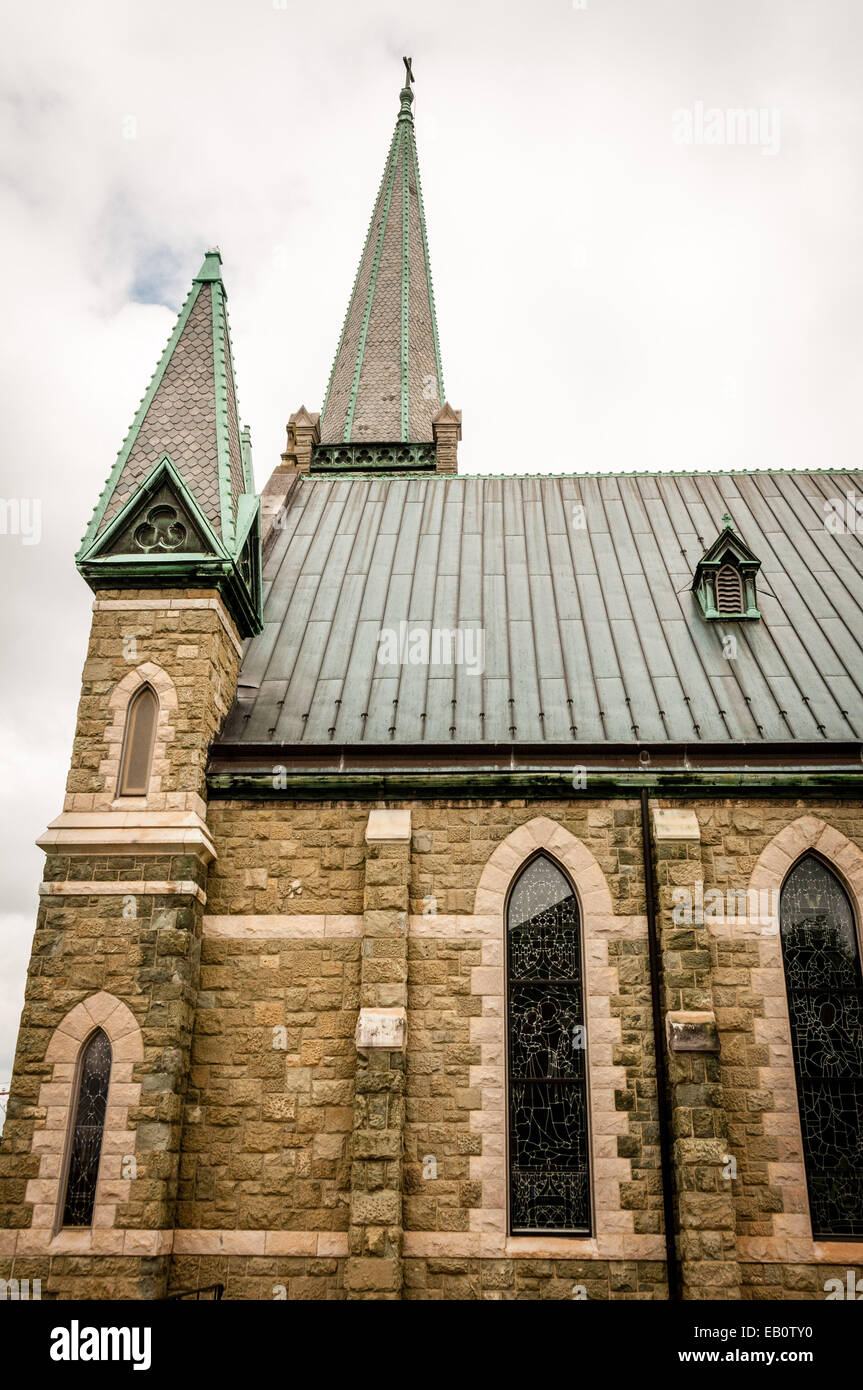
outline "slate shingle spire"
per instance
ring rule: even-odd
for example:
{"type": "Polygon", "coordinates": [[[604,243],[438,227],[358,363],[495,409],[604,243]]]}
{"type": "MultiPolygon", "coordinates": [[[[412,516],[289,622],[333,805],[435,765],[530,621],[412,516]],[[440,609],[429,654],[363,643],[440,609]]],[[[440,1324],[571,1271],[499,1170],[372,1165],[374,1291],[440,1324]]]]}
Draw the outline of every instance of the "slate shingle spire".
{"type": "Polygon", "coordinates": [[[240,427],[220,252],[207,251],[96,507],[76,559],[80,571],[94,589],[133,580],[141,587],[191,582],[219,587],[245,635],[257,631],[260,625],[259,504],[255,496],[248,436],[240,427]]]}
{"type": "Polygon", "coordinates": [[[432,425],[445,400],[413,119],[410,62],[406,59],[406,84],[400,92],[400,109],[351,297],[320,418],[321,444],[433,440],[432,425]]]}

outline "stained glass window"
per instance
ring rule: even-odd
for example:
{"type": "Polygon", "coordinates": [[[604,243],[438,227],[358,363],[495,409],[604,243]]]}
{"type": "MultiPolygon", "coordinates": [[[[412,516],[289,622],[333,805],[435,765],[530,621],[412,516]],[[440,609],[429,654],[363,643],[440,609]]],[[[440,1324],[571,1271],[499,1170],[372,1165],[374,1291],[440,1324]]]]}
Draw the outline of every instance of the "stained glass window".
{"type": "Polygon", "coordinates": [[[135,695],[129,705],[127,718],[119,788],[120,795],[147,795],[150,772],[158,713],[158,701],[151,686],[145,684],[135,695]]]}
{"type": "Polygon", "coordinates": [[[586,1039],[580,922],[577,899],[566,877],[550,859],[540,855],[525,867],[511,892],[507,916],[510,1222],[513,1233],[551,1230],[590,1233],[590,1203],[586,1075],[586,1039]]]}
{"type": "Polygon", "coordinates": [[[853,910],[845,890],[826,864],[814,855],[807,855],[794,866],[783,887],[780,906],[781,936],[813,1234],[817,1236],[863,1236],[863,983],[853,910]]]}
{"type": "Polygon", "coordinates": [[[87,1041],[81,1058],[79,1088],[71,1144],[63,1217],[63,1226],[89,1226],[92,1221],[98,1171],[104,1128],[111,1063],[111,1046],[103,1030],[96,1030],[87,1041]]]}

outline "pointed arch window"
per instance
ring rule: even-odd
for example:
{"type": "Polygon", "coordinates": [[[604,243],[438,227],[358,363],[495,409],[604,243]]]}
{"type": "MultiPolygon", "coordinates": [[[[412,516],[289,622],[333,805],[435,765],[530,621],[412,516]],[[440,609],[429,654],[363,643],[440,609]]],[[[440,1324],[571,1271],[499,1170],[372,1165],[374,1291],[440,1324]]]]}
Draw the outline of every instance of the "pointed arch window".
{"type": "Polygon", "coordinates": [[[158,716],[158,699],[151,685],[146,684],[133,696],[128,708],[119,782],[119,795],[146,795],[148,790],[158,716]]]}
{"type": "Polygon", "coordinates": [[[814,1237],[863,1236],[863,983],[858,936],[853,909],[845,889],[830,868],[816,854],[807,854],[793,867],[784,884],[780,902],[780,928],[812,1226],[814,1237]]]}
{"type": "Polygon", "coordinates": [[[527,863],[512,887],[507,908],[509,1163],[510,1227],[513,1233],[555,1232],[590,1233],[589,1141],[587,1114],[586,1041],[580,911],[573,888],[559,867],[544,854],[527,863]]]}
{"type": "Polygon", "coordinates": [[[110,1042],[103,1030],[97,1029],[88,1039],[81,1054],[78,1077],[77,1101],[70,1143],[62,1222],[64,1226],[82,1227],[92,1225],[98,1173],[104,1130],[112,1056],[110,1042]]]}

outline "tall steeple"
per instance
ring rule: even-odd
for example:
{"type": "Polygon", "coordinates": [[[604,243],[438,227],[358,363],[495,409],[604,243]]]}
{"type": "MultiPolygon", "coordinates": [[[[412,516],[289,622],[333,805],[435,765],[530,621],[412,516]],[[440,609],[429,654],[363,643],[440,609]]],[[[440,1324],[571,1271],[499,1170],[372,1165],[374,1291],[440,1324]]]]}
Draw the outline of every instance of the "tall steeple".
{"type": "Polygon", "coordinates": [[[342,331],[320,419],[320,441],[322,445],[433,441],[433,423],[445,400],[412,109],[413,98],[411,62],[405,58],[406,82],[400,93],[400,109],[342,331]]]}

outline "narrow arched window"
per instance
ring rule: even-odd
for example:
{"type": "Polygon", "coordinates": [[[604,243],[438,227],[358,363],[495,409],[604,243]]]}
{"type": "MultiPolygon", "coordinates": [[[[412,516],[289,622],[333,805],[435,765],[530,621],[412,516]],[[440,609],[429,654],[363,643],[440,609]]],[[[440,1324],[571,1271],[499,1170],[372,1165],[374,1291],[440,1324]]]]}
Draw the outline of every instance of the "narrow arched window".
{"type": "Polygon", "coordinates": [[[513,1233],[558,1231],[590,1233],[590,1202],[586,1072],[586,1038],[580,918],[577,900],[568,879],[550,859],[541,855],[528,862],[512,888],[507,911],[510,1227],[513,1233]]]}
{"type": "Polygon", "coordinates": [[[858,938],[852,905],[841,883],[821,859],[809,853],[794,866],[785,882],[780,899],[780,928],[813,1236],[863,1236],[863,985],[858,938]]]}
{"type": "Polygon", "coordinates": [[[146,795],[148,790],[158,714],[158,702],[155,693],[150,685],[144,685],[131,700],[128,709],[119,783],[119,795],[146,795]]]}
{"type": "Polygon", "coordinates": [[[744,602],[742,578],[740,572],[734,565],[726,563],[721,566],[716,577],[716,609],[721,614],[737,614],[744,611],[744,602]]]}
{"type": "Polygon", "coordinates": [[[88,1039],[81,1054],[78,1077],[77,1100],[70,1143],[63,1215],[63,1226],[88,1226],[92,1223],[98,1172],[104,1129],[112,1057],[110,1043],[105,1033],[99,1028],[88,1039]]]}

